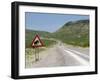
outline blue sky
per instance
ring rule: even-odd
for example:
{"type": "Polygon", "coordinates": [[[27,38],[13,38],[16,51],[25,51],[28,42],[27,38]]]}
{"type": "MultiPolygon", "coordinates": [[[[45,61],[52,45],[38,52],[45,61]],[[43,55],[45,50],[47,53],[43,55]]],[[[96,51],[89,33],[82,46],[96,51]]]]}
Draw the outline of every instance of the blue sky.
{"type": "Polygon", "coordinates": [[[25,12],[25,23],[26,29],[30,29],[43,31],[54,32],[64,25],[66,23],[70,21],[74,21],[79,20],[89,19],[89,16],[87,15],[80,15],[66,14],[58,14],[44,13],[39,13],[29,12],[25,12]]]}

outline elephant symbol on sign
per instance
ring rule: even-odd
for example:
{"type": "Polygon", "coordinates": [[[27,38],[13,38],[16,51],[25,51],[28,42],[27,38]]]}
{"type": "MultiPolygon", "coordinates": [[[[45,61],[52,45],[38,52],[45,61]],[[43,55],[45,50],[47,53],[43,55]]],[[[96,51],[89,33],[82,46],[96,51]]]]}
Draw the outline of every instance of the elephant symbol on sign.
{"type": "Polygon", "coordinates": [[[34,43],[34,45],[38,45],[39,43],[39,41],[37,39],[34,43]]]}

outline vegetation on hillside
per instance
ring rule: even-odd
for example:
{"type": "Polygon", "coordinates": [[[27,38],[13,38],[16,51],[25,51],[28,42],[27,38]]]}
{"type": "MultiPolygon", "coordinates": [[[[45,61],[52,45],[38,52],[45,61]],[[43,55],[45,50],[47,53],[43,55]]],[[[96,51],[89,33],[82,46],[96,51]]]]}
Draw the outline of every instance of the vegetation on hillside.
{"type": "Polygon", "coordinates": [[[48,39],[52,37],[50,33],[49,32],[41,31],[27,30],[26,31],[25,40],[25,44],[26,48],[33,48],[31,47],[32,41],[37,33],[39,35],[41,40],[42,40],[45,47],[48,47],[57,43],[55,42],[57,41],[51,40],[48,39]],[[47,39],[44,39],[45,38],[47,39]]]}
{"type": "Polygon", "coordinates": [[[60,40],[65,43],[77,46],[86,47],[90,46],[89,45],[89,20],[82,20],[78,21],[65,23],[63,27],[60,28],[60,29],[53,33],[55,38],[59,39],[60,40]]]}
{"type": "Polygon", "coordinates": [[[52,33],[47,32],[43,31],[38,31],[30,30],[26,29],[25,42],[26,48],[30,48],[31,46],[32,39],[33,39],[36,34],[38,34],[41,38],[43,41],[46,47],[50,47],[48,46],[53,45],[57,43],[57,42],[53,40],[49,40],[49,38],[53,38],[61,41],[64,43],[73,45],[78,46],[85,47],[89,47],[89,20],[78,20],[80,21],[75,21],[66,23],[58,30],[52,33]],[[48,38],[46,39],[42,39],[43,38],[48,38]]]}

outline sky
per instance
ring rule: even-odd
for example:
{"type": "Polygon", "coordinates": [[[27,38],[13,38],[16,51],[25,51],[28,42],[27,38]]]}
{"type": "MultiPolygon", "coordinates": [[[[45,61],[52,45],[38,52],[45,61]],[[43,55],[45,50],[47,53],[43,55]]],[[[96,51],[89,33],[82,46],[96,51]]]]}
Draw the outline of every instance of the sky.
{"type": "Polygon", "coordinates": [[[25,12],[25,25],[26,29],[39,30],[41,31],[54,32],[60,28],[66,23],[70,21],[74,21],[81,20],[89,19],[89,16],[87,15],[81,15],[67,14],[62,14],[48,13],[39,13],[29,12],[25,12]]]}

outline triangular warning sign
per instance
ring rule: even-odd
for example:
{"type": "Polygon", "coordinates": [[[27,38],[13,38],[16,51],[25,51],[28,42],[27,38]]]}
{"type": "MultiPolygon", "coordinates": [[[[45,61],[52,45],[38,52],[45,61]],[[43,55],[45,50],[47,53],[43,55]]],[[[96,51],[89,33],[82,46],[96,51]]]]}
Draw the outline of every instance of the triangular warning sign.
{"type": "Polygon", "coordinates": [[[42,47],[43,45],[43,43],[39,36],[40,35],[36,35],[33,40],[32,43],[32,47],[35,47],[33,48],[38,47],[42,47]]]}

